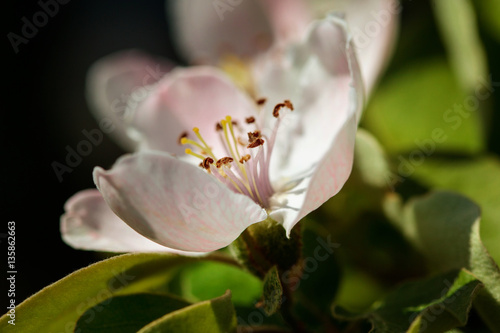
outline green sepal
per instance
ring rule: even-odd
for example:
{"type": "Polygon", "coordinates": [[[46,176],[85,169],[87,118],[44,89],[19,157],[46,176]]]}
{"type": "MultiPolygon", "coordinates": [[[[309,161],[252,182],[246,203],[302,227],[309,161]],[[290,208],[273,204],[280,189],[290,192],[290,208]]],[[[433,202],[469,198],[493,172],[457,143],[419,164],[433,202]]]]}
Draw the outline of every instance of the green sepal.
{"type": "Polygon", "coordinates": [[[233,254],[239,261],[244,266],[251,272],[259,277],[264,278],[267,273],[273,266],[277,267],[279,272],[285,271],[289,269],[298,262],[301,252],[300,225],[298,225],[293,228],[289,239],[286,235],[285,229],[278,223],[270,218],[266,220],[252,225],[245,230],[240,237],[231,244],[231,250],[233,254]]]}

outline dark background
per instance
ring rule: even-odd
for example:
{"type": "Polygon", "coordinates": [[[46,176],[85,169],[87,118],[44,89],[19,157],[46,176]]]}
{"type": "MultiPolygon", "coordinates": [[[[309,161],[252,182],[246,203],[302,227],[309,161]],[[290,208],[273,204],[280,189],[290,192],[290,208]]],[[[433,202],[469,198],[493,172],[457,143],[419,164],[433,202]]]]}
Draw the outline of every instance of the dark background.
{"type": "MultiPolygon", "coordinates": [[[[80,190],[93,187],[92,170],[97,165],[108,168],[124,151],[107,137],[69,174],[64,174],[63,181],[59,182],[50,164],[55,161],[65,164],[66,146],[74,148],[84,137],[81,131],[99,128],[88,109],[84,93],[86,71],[94,61],[115,51],[134,48],[178,61],[178,57],[173,52],[163,0],[138,1],[74,0],[59,6],[58,13],[48,21],[28,43],[19,45],[19,53],[15,53],[7,37],[9,31],[21,35],[23,16],[31,21],[34,14],[42,9],[36,1],[23,1],[9,2],[3,11],[5,26],[3,31],[4,81],[0,135],[2,152],[1,175],[0,233],[6,234],[8,221],[16,221],[16,265],[17,269],[16,294],[17,303],[51,283],[74,271],[102,258],[98,254],[73,249],[63,243],[60,237],[59,222],[65,200],[80,190]]],[[[444,52],[433,22],[429,4],[425,1],[406,1],[403,13],[401,36],[408,25],[414,26],[415,20],[422,22],[421,40],[403,42],[413,45],[415,52],[404,57],[415,57],[444,52]]],[[[490,70],[498,80],[500,73],[496,59],[500,58],[497,46],[486,38],[484,42],[488,53],[490,70]]],[[[493,117],[493,127],[489,142],[490,151],[500,153],[498,117],[498,112],[493,117]]],[[[1,265],[2,277],[6,269],[6,239],[1,237],[1,265]]],[[[404,61],[394,61],[388,72],[404,65],[404,61]]],[[[0,294],[6,295],[3,277],[0,294]]]]}
{"type": "MultiPolygon", "coordinates": [[[[150,53],[177,60],[171,49],[164,0],[134,1],[73,0],[63,5],[59,5],[59,9],[27,44],[20,44],[17,55],[7,37],[9,31],[22,36],[23,16],[32,22],[33,15],[42,9],[36,1],[16,1],[4,12],[6,25],[3,40],[6,76],[4,80],[2,116],[0,133],[2,145],[0,233],[6,234],[8,221],[16,221],[16,265],[17,269],[16,292],[17,303],[51,283],[74,271],[102,258],[97,253],[75,250],[62,242],[59,230],[59,221],[65,201],[79,190],[95,187],[92,180],[92,169],[97,165],[108,168],[124,151],[108,137],[77,165],[71,173],[65,173],[60,183],[51,165],[54,160],[66,165],[66,146],[74,148],[84,137],[81,131],[99,128],[88,108],[85,98],[85,79],[87,70],[92,63],[102,57],[115,51],[133,48],[142,49],[150,53]]],[[[7,254],[6,239],[2,237],[1,252],[2,287],[5,280],[7,254]]],[[[7,291],[7,286],[1,288],[2,300],[7,291]]]]}

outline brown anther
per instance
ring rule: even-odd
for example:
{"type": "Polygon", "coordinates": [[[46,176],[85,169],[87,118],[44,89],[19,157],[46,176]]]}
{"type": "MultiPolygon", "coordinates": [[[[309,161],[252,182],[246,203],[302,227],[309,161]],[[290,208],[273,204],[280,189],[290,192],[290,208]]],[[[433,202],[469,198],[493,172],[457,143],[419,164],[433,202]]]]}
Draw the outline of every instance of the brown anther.
{"type": "Polygon", "coordinates": [[[289,100],[285,100],[284,102],[285,106],[291,110],[292,112],[294,109],[293,105],[289,100]]]}
{"type": "Polygon", "coordinates": [[[219,168],[223,165],[229,164],[230,163],[234,161],[234,159],[230,157],[224,157],[220,159],[216,162],[216,167],[219,168]]]}
{"type": "Polygon", "coordinates": [[[181,144],[181,142],[183,138],[187,138],[188,136],[188,132],[185,131],[181,133],[178,139],[178,144],[181,144]]]}
{"type": "Polygon", "coordinates": [[[223,129],[223,128],[220,122],[217,122],[216,125],[216,131],[222,131],[223,129]]]}
{"type": "Polygon", "coordinates": [[[201,166],[205,169],[208,170],[210,169],[210,164],[213,164],[214,162],[215,161],[211,158],[210,157],[206,157],[200,165],[201,166]]]}
{"type": "Polygon", "coordinates": [[[248,148],[253,148],[263,145],[265,141],[263,139],[259,138],[256,139],[256,140],[250,143],[247,147],[248,148]]]}
{"type": "Polygon", "coordinates": [[[256,101],[257,105],[261,106],[265,104],[267,100],[266,98],[261,98],[256,101]]]}
{"type": "Polygon", "coordinates": [[[255,122],[255,118],[252,116],[245,119],[245,120],[247,124],[250,124],[255,122]]]}
{"type": "Polygon", "coordinates": [[[233,126],[237,127],[238,126],[238,122],[234,120],[231,121],[231,122],[233,126]]]}
{"type": "Polygon", "coordinates": [[[248,154],[244,155],[239,161],[242,165],[245,161],[246,163],[249,159],[250,161],[251,156],[248,154]]]}
{"type": "Polygon", "coordinates": [[[276,118],[280,117],[279,116],[279,112],[281,108],[286,106],[286,104],[284,103],[278,103],[274,108],[273,112],[273,116],[276,118]]]}
{"type": "Polygon", "coordinates": [[[248,139],[250,143],[251,143],[260,138],[261,136],[261,135],[260,131],[257,130],[253,132],[248,132],[248,139]]]}

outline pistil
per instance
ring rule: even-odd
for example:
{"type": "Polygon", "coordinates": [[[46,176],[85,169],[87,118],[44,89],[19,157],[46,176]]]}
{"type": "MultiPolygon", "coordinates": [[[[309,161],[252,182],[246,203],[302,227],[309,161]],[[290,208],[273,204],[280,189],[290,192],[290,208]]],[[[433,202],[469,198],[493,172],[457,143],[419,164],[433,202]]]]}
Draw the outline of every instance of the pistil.
{"type": "MultiPolygon", "coordinates": [[[[273,114],[277,120],[270,137],[263,137],[256,123],[256,119],[252,116],[245,118],[245,122],[249,125],[253,123],[256,129],[247,133],[248,142],[241,138],[241,129],[231,117],[227,116],[216,124],[215,130],[220,133],[220,139],[226,155],[218,158],[212,149],[203,138],[198,127],[192,129],[199,141],[190,140],[187,133],[182,133],[180,137],[180,143],[195,148],[200,152],[195,152],[190,148],[185,149],[185,153],[202,160],[200,166],[234,191],[248,196],[264,208],[269,208],[269,200],[274,191],[270,183],[269,174],[270,159],[278,128],[281,122],[280,111],[284,107],[293,110],[293,105],[288,99],[274,107],[273,114]],[[235,170],[232,166],[236,166],[235,170]]],[[[257,104],[261,105],[265,104],[265,99],[260,99],[257,104]]]]}

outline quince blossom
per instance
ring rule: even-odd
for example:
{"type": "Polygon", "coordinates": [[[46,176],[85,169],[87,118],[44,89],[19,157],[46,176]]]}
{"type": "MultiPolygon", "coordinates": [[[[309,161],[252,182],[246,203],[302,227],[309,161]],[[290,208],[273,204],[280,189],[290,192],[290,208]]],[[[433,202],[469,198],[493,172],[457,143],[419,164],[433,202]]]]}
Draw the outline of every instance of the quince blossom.
{"type": "Polygon", "coordinates": [[[101,114],[110,114],[117,96],[130,96],[123,110],[130,122],[117,130],[118,139],[138,149],[138,153],[121,158],[110,171],[95,168],[94,179],[103,196],[96,190],[81,191],[67,201],[61,221],[62,239],[75,248],[118,252],[141,251],[165,251],[186,254],[197,254],[215,250],[231,243],[249,225],[271,218],[282,224],[288,233],[300,219],[339,191],[350,173],[355,132],[362,107],[363,88],[353,46],[344,21],[340,17],[332,16],[311,26],[300,42],[291,42],[293,33],[284,34],[287,38],[278,39],[270,50],[254,57],[250,70],[254,88],[251,95],[240,90],[221,71],[206,67],[179,69],[160,77],[172,67],[169,63],[135,52],[114,56],[95,66],[91,76],[90,93],[101,114]]]}

